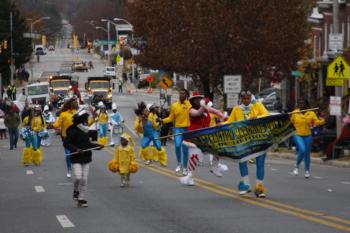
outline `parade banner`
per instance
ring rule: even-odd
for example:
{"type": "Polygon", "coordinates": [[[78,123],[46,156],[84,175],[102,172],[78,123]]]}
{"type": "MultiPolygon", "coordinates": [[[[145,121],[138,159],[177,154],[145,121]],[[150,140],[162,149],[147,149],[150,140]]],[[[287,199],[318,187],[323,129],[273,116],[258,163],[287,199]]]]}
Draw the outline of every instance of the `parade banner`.
{"type": "Polygon", "coordinates": [[[270,147],[283,141],[290,137],[293,134],[294,128],[291,123],[289,114],[278,114],[256,119],[237,122],[193,131],[186,132],[184,135],[184,140],[194,144],[204,152],[208,152],[216,155],[228,157],[242,161],[245,161],[259,156],[265,153],[270,147]]]}

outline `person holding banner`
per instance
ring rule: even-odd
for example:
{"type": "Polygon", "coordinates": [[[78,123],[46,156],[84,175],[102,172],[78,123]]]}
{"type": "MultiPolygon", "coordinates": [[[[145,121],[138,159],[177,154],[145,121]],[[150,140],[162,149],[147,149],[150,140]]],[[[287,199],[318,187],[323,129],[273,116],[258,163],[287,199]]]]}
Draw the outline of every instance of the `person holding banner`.
{"type": "Polygon", "coordinates": [[[304,175],[306,179],[310,177],[310,156],[311,152],[312,140],[311,127],[316,126],[323,125],[326,121],[323,119],[319,119],[316,114],[312,111],[300,112],[301,110],[310,108],[309,107],[308,101],[303,99],[299,99],[297,103],[297,108],[292,112],[291,121],[295,128],[296,132],[293,138],[297,148],[297,155],[296,164],[293,172],[294,176],[299,174],[299,168],[300,164],[304,159],[305,171],[304,175]]]}
{"type": "MultiPolygon", "coordinates": [[[[190,127],[187,129],[190,131],[197,130],[216,125],[211,125],[211,115],[209,114],[214,114],[217,118],[223,119],[224,115],[218,110],[212,107],[212,103],[209,99],[205,99],[204,96],[200,95],[199,92],[194,92],[192,96],[189,100],[192,106],[189,113],[190,117],[190,127]]],[[[203,152],[196,145],[185,140],[184,144],[188,146],[189,150],[189,171],[187,176],[180,178],[180,182],[185,185],[194,185],[194,180],[193,178],[194,172],[198,164],[202,160],[203,152]]],[[[205,152],[209,156],[212,165],[211,170],[216,176],[221,177],[223,176],[223,172],[228,170],[227,166],[219,163],[219,157],[205,152]]]]}
{"type": "Polygon", "coordinates": [[[135,131],[139,134],[143,134],[141,145],[141,158],[144,158],[146,161],[146,165],[149,165],[151,157],[150,155],[149,148],[150,143],[153,142],[153,145],[157,148],[159,161],[162,166],[167,166],[167,156],[165,148],[162,148],[160,140],[155,140],[159,138],[159,134],[157,130],[158,123],[149,119],[149,115],[150,113],[146,106],[144,102],[140,102],[135,110],[135,114],[138,116],[135,122],[135,131]]]}
{"type": "Polygon", "coordinates": [[[89,130],[88,121],[89,115],[84,109],[77,112],[73,114],[73,124],[67,129],[66,134],[67,135],[64,141],[64,147],[68,149],[72,153],[71,158],[72,165],[74,177],[74,181],[73,200],[78,201],[78,207],[88,207],[88,205],[85,196],[87,189],[87,185],[90,162],[92,161],[92,154],[91,150],[96,149],[101,149],[105,146],[99,144],[93,143],[90,140],[88,132],[89,130]]]}
{"type": "MultiPolygon", "coordinates": [[[[269,115],[269,113],[262,103],[256,101],[252,93],[248,90],[246,91],[241,91],[239,97],[240,95],[240,103],[238,106],[234,107],[228,119],[225,123],[230,123],[240,121],[255,119],[260,117],[264,117],[269,115]]],[[[256,187],[254,192],[257,197],[264,198],[266,195],[266,190],[263,184],[264,176],[264,169],[265,163],[266,153],[262,154],[258,154],[256,158],[256,166],[257,170],[256,175],[256,187]]],[[[238,186],[239,194],[243,195],[251,191],[247,161],[239,161],[239,167],[241,176],[241,180],[238,186]]],[[[249,157],[252,158],[252,156],[249,157]]]]}
{"type": "Polygon", "coordinates": [[[170,114],[167,118],[160,120],[163,124],[167,124],[173,122],[174,122],[174,134],[175,148],[176,156],[178,164],[175,170],[176,173],[180,173],[182,169],[182,173],[185,177],[189,171],[187,169],[188,165],[188,148],[183,142],[183,136],[182,134],[188,131],[188,127],[190,126],[189,111],[191,109],[191,105],[188,100],[189,94],[188,90],[184,89],[179,89],[179,100],[173,104],[172,103],[170,114]]]}

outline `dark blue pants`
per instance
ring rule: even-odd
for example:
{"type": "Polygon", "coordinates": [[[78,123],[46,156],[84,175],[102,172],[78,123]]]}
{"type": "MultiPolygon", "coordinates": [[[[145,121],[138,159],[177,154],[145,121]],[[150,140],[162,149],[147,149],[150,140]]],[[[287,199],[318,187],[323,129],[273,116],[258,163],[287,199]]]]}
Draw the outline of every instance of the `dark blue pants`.
{"type": "Polygon", "coordinates": [[[9,133],[10,147],[10,149],[17,148],[18,136],[18,129],[9,129],[11,128],[8,129],[9,133]]]}

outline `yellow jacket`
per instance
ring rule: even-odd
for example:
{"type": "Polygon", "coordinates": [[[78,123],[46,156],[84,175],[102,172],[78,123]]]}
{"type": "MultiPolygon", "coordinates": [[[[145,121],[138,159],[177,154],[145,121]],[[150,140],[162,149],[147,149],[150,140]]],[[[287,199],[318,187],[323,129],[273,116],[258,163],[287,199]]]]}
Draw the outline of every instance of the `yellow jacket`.
{"type": "Polygon", "coordinates": [[[58,128],[61,127],[61,133],[62,137],[66,137],[67,135],[66,131],[72,124],[73,126],[73,116],[76,112],[78,110],[66,110],[68,111],[61,112],[59,117],[55,123],[53,125],[54,128],[58,128]]]}
{"type": "Polygon", "coordinates": [[[228,120],[224,123],[230,123],[249,119],[254,118],[264,117],[269,115],[269,113],[263,104],[259,102],[256,102],[256,103],[252,105],[250,114],[248,116],[244,116],[244,113],[240,106],[238,106],[234,107],[230,115],[228,120]]]}
{"type": "Polygon", "coordinates": [[[160,128],[160,125],[159,124],[156,120],[158,117],[158,115],[154,113],[149,113],[148,120],[152,122],[152,127],[157,130],[161,129],[160,128]]]}
{"type": "MultiPolygon", "coordinates": [[[[66,137],[67,135],[67,130],[72,124],[73,126],[73,115],[78,111],[76,110],[66,110],[68,111],[61,112],[59,117],[55,123],[53,124],[53,128],[60,128],[61,126],[61,135],[62,137],[66,137]]],[[[89,119],[88,125],[90,126],[94,123],[94,119],[89,119]]]]}
{"type": "MultiPolygon", "coordinates": [[[[317,126],[321,125],[325,123],[325,119],[319,119],[315,113],[316,112],[308,111],[304,113],[293,113],[291,117],[291,121],[296,129],[296,135],[301,136],[307,136],[311,135],[311,127],[313,126],[317,126]]],[[[292,112],[297,112],[301,109],[297,109],[292,112]]]]}
{"type": "Polygon", "coordinates": [[[125,147],[124,147],[120,145],[116,149],[114,158],[117,162],[119,167],[119,172],[120,174],[124,174],[129,173],[129,166],[132,164],[136,164],[136,160],[134,148],[129,145],[128,145],[125,147]]]}
{"type": "Polygon", "coordinates": [[[104,124],[108,123],[109,119],[109,117],[107,113],[100,113],[98,116],[98,123],[103,124],[104,124]]]}
{"type": "MultiPolygon", "coordinates": [[[[31,129],[35,132],[39,132],[46,128],[46,124],[45,119],[40,116],[36,116],[31,119],[30,125],[31,129]]],[[[24,118],[22,125],[24,127],[29,125],[29,118],[28,116],[24,118]]]]}
{"type": "Polygon", "coordinates": [[[188,100],[184,100],[186,101],[183,104],[179,101],[175,102],[177,103],[172,104],[170,114],[168,118],[163,119],[163,123],[166,124],[175,121],[175,127],[178,128],[190,127],[190,122],[189,111],[191,108],[192,107],[189,101],[188,100]]]}

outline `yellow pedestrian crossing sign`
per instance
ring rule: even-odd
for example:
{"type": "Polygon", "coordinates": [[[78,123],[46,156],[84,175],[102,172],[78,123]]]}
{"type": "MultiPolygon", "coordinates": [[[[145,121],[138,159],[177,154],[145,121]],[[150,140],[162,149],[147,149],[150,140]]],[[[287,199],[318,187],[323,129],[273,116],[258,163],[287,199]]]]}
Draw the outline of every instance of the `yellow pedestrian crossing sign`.
{"type": "Polygon", "coordinates": [[[344,84],[344,80],[348,80],[349,78],[349,65],[346,61],[342,56],[338,56],[337,58],[333,60],[334,61],[330,63],[327,68],[327,73],[326,86],[343,86],[344,84]]]}
{"type": "Polygon", "coordinates": [[[342,56],[338,56],[329,66],[328,64],[327,73],[327,79],[349,79],[349,65],[346,61],[342,56]]]}

